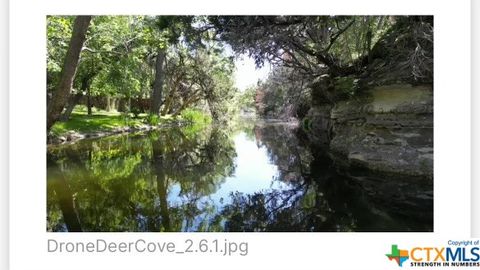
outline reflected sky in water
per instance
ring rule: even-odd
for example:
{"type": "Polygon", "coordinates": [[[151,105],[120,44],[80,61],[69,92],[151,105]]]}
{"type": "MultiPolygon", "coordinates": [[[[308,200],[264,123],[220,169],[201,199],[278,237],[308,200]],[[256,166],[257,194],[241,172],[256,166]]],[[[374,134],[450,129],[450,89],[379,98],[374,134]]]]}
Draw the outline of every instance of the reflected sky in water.
{"type": "Polygon", "coordinates": [[[259,191],[271,189],[285,189],[288,185],[283,182],[275,180],[278,175],[278,167],[270,161],[268,155],[267,150],[265,146],[258,146],[252,138],[249,139],[244,132],[241,132],[234,137],[234,142],[237,155],[235,159],[236,169],[233,176],[227,177],[225,182],[216,193],[212,195],[212,199],[218,202],[220,198],[228,198],[231,193],[238,192],[248,194],[252,194],[259,191]]]}

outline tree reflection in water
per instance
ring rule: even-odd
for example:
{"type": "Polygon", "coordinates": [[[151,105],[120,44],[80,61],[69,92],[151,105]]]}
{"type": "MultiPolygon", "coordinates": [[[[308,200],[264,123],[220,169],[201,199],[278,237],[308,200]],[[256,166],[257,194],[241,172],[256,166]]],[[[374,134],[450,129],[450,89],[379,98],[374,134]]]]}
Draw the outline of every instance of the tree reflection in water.
{"type": "Polygon", "coordinates": [[[277,180],[290,183],[289,189],[260,192],[253,194],[232,193],[233,202],[222,210],[221,215],[226,219],[224,231],[432,231],[433,219],[433,199],[430,194],[432,185],[415,183],[415,179],[393,178],[381,179],[364,172],[342,172],[327,155],[329,151],[317,148],[309,143],[300,131],[288,125],[269,125],[255,128],[257,142],[267,147],[271,160],[277,164],[279,172],[277,180]],[[400,199],[396,199],[394,193],[401,194],[400,199]],[[352,174],[359,174],[363,177],[352,177],[352,174]]]}
{"type": "Polygon", "coordinates": [[[341,172],[329,158],[325,149],[315,149],[295,126],[287,124],[258,124],[254,126],[252,122],[243,122],[233,127],[212,127],[204,129],[186,128],[174,128],[148,133],[82,141],[72,145],[52,146],[48,148],[47,217],[47,230],[52,231],[233,231],[432,231],[433,217],[423,213],[432,213],[431,184],[416,184],[410,179],[386,179],[361,172],[341,172]],[[264,164],[249,165],[262,159],[253,159],[251,155],[262,155],[266,155],[264,164]],[[247,145],[260,151],[248,154],[241,149],[247,145]],[[256,183],[254,190],[242,188],[247,183],[256,183]],[[258,177],[263,179],[246,179],[249,168],[257,171],[248,173],[249,177],[258,177]],[[274,166],[275,171],[259,171],[269,166],[274,166]]]}

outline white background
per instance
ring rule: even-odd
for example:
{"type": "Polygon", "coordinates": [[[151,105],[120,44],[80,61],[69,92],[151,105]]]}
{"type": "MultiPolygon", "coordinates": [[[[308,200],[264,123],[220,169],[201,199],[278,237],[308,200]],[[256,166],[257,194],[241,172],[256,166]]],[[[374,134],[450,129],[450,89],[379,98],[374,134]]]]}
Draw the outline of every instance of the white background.
{"type": "Polygon", "coordinates": [[[7,211],[8,207],[8,139],[8,127],[7,123],[8,117],[8,65],[8,2],[5,0],[0,0],[0,269],[7,269],[8,257],[8,233],[7,229],[8,221],[7,211]]]}
{"type": "Polygon", "coordinates": [[[472,137],[472,185],[472,236],[476,237],[480,237],[480,177],[480,99],[480,94],[479,90],[480,86],[480,12],[480,1],[472,0],[472,61],[473,59],[472,68],[472,137]]]}
{"type": "MultiPolygon", "coordinates": [[[[373,0],[369,1],[350,0],[346,1],[277,1],[270,3],[259,1],[175,1],[169,4],[151,0],[119,1],[100,0],[64,1],[14,0],[10,5],[10,181],[10,269],[187,269],[191,268],[202,269],[315,269],[319,268],[338,269],[398,269],[396,265],[384,257],[392,244],[398,244],[400,248],[404,247],[437,243],[445,245],[445,240],[470,237],[470,171],[470,121],[470,8],[469,1],[408,0],[396,1],[373,0]],[[147,233],[73,234],[49,234],[45,232],[45,180],[46,174],[45,163],[45,14],[215,14],[433,14],[435,18],[435,83],[434,87],[435,125],[435,172],[434,187],[435,219],[434,233],[361,233],[221,234],[180,234],[176,233],[160,234],[147,233]],[[224,258],[207,256],[197,257],[126,255],[122,256],[88,255],[46,255],[46,239],[50,237],[73,240],[88,239],[99,237],[127,241],[141,237],[159,241],[174,240],[181,241],[188,237],[202,238],[227,237],[231,240],[249,240],[250,255],[246,257],[224,258]]],[[[1,194],[1,199],[5,200],[6,194],[1,194]]],[[[6,189],[2,180],[2,192],[6,189]]],[[[2,95],[2,103],[7,98],[2,95]]]]}

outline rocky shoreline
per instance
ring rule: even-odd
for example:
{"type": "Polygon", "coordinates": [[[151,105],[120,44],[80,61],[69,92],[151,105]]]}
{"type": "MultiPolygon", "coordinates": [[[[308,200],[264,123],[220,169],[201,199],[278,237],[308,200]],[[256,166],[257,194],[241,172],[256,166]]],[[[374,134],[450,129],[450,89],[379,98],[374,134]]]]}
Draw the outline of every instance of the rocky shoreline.
{"type": "Polygon", "coordinates": [[[138,132],[146,132],[163,128],[177,127],[189,124],[183,121],[175,122],[165,123],[158,125],[153,125],[143,124],[138,126],[132,127],[124,126],[126,127],[120,127],[109,130],[102,130],[91,132],[80,132],[71,130],[63,134],[58,136],[52,133],[48,134],[47,139],[47,146],[50,145],[69,144],[77,142],[84,139],[98,138],[115,135],[131,133],[138,132]]]}

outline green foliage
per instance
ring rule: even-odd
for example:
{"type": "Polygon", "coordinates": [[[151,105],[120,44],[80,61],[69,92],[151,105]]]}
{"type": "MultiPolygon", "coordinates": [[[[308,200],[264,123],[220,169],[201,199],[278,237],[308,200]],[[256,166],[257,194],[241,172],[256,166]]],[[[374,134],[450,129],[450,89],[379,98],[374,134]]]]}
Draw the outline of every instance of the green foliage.
{"type": "MultiPolygon", "coordinates": [[[[205,17],[198,16],[95,16],[89,28],[72,90],[73,94],[81,93],[87,96],[106,97],[124,100],[122,108],[115,109],[134,113],[135,118],[140,112],[147,111],[145,107],[131,107],[131,99],[150,99],[156,71],[155,62],[157,53],[160,48],[166,51],[164,90],[161,111],[162,116],[170,114],[179,115],[185,109],[199,107],[208,107],[214,119],[225,117],[234,111],[228,103],[234,94],[233,79],[234,64],[231,57],[226,55],[223,44],[213,40],[212,32],[198,29],[193,25],[205,25],[205,17]]],[[[55,88],[71,32],[73,16],[48,16],[47,21],[48,54],[47,59],[47,85],[50,92],[55,88]]]]}
{"type": "Polygon", "coordinates": [[[358,59],[367,56],[374,45],[388,30],[392,25],[391,19],[386,16],[354,16],[350,18],[345,18],[350,25],[337,39],[331,46],[330,50],[339,61],[346,63],[353,63],[358,59]]]}
{"type": "Polygon", "coordinates": [[[74,16],[47,16],[47,91],[53,91],[55,86],[58,82],[66,52],[67,51],[71,34],[73,25],[74,16]]]}
{"type": "Polygon", "coordinates": [[[186,121],[190,124],[201,125],[206,125],[211,123],[212,119],[202,111],[195,109],[187,109],[181,112],[181,119],[182,119],[186,121]]]}
{"type": "Polygon", "coordinates": [[[240,109],[247,110],[256,108],[255,107],[255,99],[257,87],[253,86],[250,86],[242,92],[237,92],[237,95],[235,96],[236,102],[236,107],[240,109]]]}
{"type": "Polygon", "coordinates": [[[283,118],[287,119],[293,117],[302,118],[307,112],[310,106],[311,89],[307,85],[308,79],[297,73],[294,69],[281,67],[276,67],[271,73],[267,79],[258,86],[257,103],[258,113],[263,116],[269,118],[283,118]]]}
{"type": "Polygon", "coordinates": [[[160,116],[153,114],[149,114],[146,119],[146,121],[149,125],[156,126],[160,124],[160,116]]]}
{"type": "Polygon", "coordinates": [[[177,115],[187,108],[202,107],[207,107],[214,121],[220,121],[231,116],[235,110],[232,106],[232,102],[236,92],[234,85],[233,74],[234,68],[233,59],[225,54],[223,45],[215,42],[209,42],[203,46],[200,46],[194,50],[191,47],[184,44],[178,44],[167,51],[166,79],[164,91],[165,101],[162,110],[162,115],[169,114],[177,115]]]}

